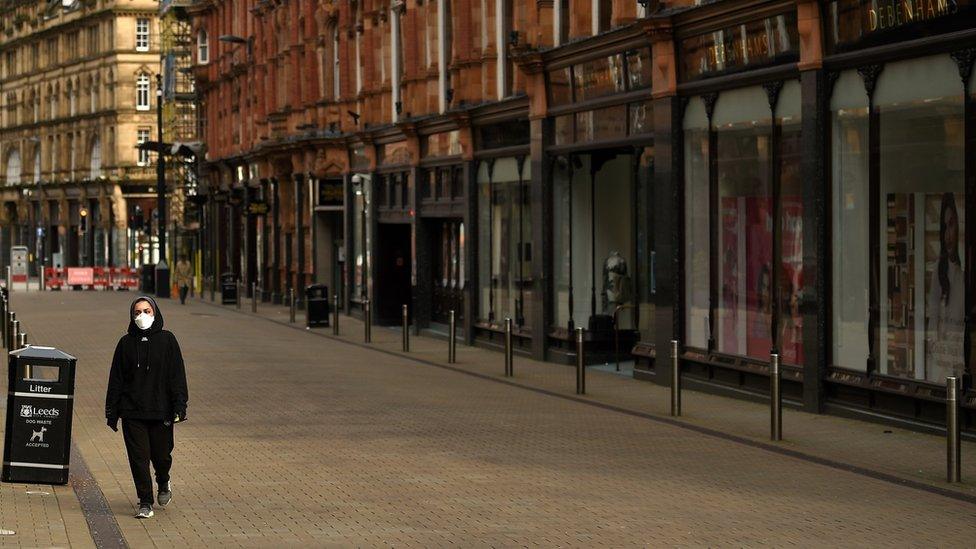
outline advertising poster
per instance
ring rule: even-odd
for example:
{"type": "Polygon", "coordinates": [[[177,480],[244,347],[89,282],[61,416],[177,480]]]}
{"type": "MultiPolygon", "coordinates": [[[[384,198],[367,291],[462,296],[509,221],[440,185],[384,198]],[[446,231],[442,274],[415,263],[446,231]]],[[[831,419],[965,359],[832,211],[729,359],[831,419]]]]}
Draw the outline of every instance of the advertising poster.
{"type": "Polygon", "coordinates": [[[782,253],[781,278],[780,345],[783,362],[798,365],[803,363],[802,330],[802,317],[800,313],[800,295],[803,286],[802,241],[802,202],[799,196],[783,196],[782,201],[782,253]]]}
{"type": "Polygon", "coordinates": [[[745,216],[745,199],[738,197],[723,197],[721,201],[721,225],[722,225],[720,258],[721,264],[721,289],[719,337],[718,346],[721,353],[740,354],[745,351],[743,327],[745,320],[745,278],[740,275],[740,267],[744,253],[744,242],[739,242],[745,234],[743,228],[745,216]]]}
{"type": "Polygon", "coordinates": [[[748,311],[746,317],[748,338],[746,352],[748,356],[764,359],[768,358],[772,342],[771,322],[772,318],[772,267],[770,259],[772,258],[772,219],[770,201],[769,197],[748,197],[746,201],[747,221],[746,234],[748,243],[746,253],[746,299],[748,311]]]}

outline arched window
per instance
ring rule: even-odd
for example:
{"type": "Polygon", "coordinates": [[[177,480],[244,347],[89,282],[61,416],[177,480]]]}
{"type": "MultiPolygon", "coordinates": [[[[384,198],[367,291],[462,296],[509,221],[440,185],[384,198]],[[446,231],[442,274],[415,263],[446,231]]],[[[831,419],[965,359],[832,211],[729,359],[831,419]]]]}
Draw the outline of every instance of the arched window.
{"type": "Polygon", "coordinates": [[[205,29],[199,29],[197,36],[197,60],[198,64],[207,64],[209,61],[209,41],[207,33],[205,29]]]}
{"type": "Polygon", "coordinates": [[[58,90],[56,86],[54,87],[48,86],[49,118],[54,120],[58,115],[58,90]]]}
{"type": "Polygon", "coordinates": [[[341,94],[340,81],[339,43],[339,36],[338,25],[333,25],[332,29],[331,42],[332,47],[331,52],[332,78],[332,96],[337,101],[341,94]]]}
{"type": "Polygon", "coordinates": [[[115,83],[112,72],[110,69],[105,80],[107,100],[106,108],[111,109],[115,108],[114,101],[114,89],[115,83]]]}
{"type": "Polygon", "coordinates": [[[34,148],[34,155],[33,178],[33,182],[38,184],[41,180],[41,145],[39,141],[34,148]]]}
{"type": "Polygon", "coordinates": [[[150,108],[150,79],[148,74],[144,73],[138,73],[136,81],[136,109],[142,111],[148,111],[150,108]]]}
{"type": "Polygon", "coordinates": [[[16,148],[12,148],[8,154],[7,160],[6,181],[6,185],[16,185],[20,183],[21,179],[22,166],[19,152],[16,148]]]}
{"type": "Polygon", "coordinates": [[[92,82],[90,94],[90,112],[94,113],[98,112],[100,105],[100,88],[101,84],[99,75],[96,75],[92,82]]]}
{"type": "Polygon", "coordinates": [[[67,97],[69,104],[69,116],[75,116],[77,113],[77,102],[78,90],[77,85],[69,81],[67,92],[67,97]]]}
{"type": "Polygon", "coordinates": [[[91,146],[90,157],[90,178],[95,179],[101,176],[101,153],[100,138],[96,135],[93,139],[91,146]]]}

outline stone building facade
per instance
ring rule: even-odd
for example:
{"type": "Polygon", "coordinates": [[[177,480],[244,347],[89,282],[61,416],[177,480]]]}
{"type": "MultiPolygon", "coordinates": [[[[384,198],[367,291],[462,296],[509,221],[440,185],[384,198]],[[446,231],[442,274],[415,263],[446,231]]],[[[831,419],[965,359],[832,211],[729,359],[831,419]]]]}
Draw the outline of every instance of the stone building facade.
{"type": "Polygon", "coordinates": [[[129,222],[151,221],[155,205],[150,188],[156,183],[150,155],[136,151],[137,142],[155,139],[155,78],[159,66],[157,4],[150,1],[81,0],[72,4],[11,1],[0,5],[0,112],[0,202],[0,266],[8,264],[11,245],[26,245],[37,259],[30,268],[81,266],[138,266],[150,260],[151,244],[147,235],[129,222]]]}
{"type": "Polygon", "coordinates": [[[976,2],[878,2],[874,0],[725,0],[721,2],[590,0],[358,0],[339,2],[217,0],[196,5],[197,48],[208,56],[194,67],[204,105],[207,157],[206,273],[239,277],[274,302],[312,282],[327,284],[349,314],[362,315],[368,299],[375,323],[398,323],[405,303],[415,329],[442,332],[452,310],[466,342],[499,348],[510,320],[517,352],[545,360],[572,362],[580,329],[590,363],[632,363],[634,377],[670,384],[670,368],[658,367],[675,342],[686,381],[697,388],[736,395],[767,393],[773,354],[782,362],[784,395],[810,411],[861,414],[930,427],[943,421],[946,377],[962,379],[967,430],[976,416],[972,376],[976,368],[976,125],[976,2]]]}

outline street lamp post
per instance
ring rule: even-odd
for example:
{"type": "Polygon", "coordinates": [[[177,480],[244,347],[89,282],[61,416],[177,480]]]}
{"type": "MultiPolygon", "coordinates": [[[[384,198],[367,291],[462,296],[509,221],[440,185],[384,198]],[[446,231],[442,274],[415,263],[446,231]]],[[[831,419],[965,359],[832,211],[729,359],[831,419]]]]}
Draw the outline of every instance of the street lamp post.
{"type": "Polygon", "coordinates": [[[155,267],[155,293],[157,297],[170,298],[169,270],[166,261],[166,197],[165,164],[163,145],[163,127],[162,104],[163,95],[162,86],[162,74],[156,74],[156,88],[157,140],[158,146],[157,169],[157,205],[158,221],[157,225],[159,248],[159,260],[155,267]]]}

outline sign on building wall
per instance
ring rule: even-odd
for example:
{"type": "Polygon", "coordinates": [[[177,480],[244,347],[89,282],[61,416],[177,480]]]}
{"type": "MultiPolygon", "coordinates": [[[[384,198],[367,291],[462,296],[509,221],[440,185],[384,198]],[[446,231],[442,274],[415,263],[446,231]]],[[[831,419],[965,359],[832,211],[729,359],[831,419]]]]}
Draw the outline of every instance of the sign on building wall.
{"type": "Polygon", "coordinates": [[[792,62],[799,60],[799,43],[796,12],[792,9],[784,13],[750,21],[701,34],[681,39],[679,49],[680,77],[683,82],[774,64],[792,62]]]}
{"type": "Polygon", "coordinates": [[[824,16],[825,22],[826,43],[829,52],[833,53],[895,41],[900,41],[972,27],[973,17],[976,13],[976,0],[835,0],[826,5],[824,16]]]}

